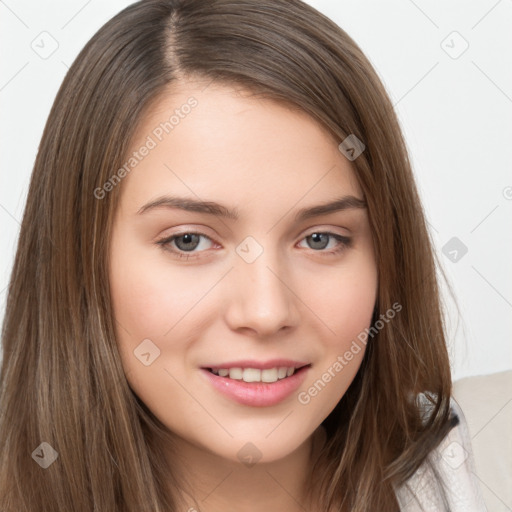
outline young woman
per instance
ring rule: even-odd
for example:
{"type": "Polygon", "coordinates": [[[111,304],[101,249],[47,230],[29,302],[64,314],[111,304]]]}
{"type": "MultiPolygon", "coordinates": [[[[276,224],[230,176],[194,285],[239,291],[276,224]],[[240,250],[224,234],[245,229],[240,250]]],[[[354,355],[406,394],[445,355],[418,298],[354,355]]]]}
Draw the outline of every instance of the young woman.
{"type": "Polygon", "coordinates": [[[34,168],[9,289],[3,336],[0,407],[0,509],[4,512],[63,510],[108,512],[233,511],[485,511],[472,471],[471,449],[463,415],[451,397],[451,380],[432,249],[400,130],[391,103],[370,64],[346,32],[300,0],[144,0],[128,7],[98,31],[71,66],[50,113],[34,168]]]}

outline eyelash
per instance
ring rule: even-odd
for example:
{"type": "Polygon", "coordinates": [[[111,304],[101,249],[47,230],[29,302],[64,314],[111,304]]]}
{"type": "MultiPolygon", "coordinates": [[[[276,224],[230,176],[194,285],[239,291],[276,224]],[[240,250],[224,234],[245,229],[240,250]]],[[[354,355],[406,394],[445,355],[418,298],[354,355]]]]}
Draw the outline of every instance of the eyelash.
{"type": "MultiPolygon", "coordinates": [[[[179,258],[188,260],[198,258],[191,252],[187,253],[179,250],[180,249],[171,249],[170,246],[171,242],[187,234],[196,235],[201,236],[213,242],[210,237],[202,233],[193,231],[188,231],[176,234],[157,241],[156,244],[161,246],[163,250],[169,251],[175,256],[179,258]]],[[[345,249],[351,246],[352,240],[348,237],[325,231],[314,231],[304,237],[301,241],[313,235],[313,234],[328,235],[341,243],[333,250],[328,251],[324,250],[314,250],[312,251],[332,255],[336,255],[345,249]]]]}

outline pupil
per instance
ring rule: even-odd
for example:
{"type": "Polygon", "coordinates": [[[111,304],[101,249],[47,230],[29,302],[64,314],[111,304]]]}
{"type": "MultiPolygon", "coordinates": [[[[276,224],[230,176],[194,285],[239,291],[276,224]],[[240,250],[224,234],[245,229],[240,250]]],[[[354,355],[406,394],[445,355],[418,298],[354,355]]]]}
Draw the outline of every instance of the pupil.
{"type": "Polygon", "coordinates": [[[313,245],[316,244],[320,244],[320,247],[316,246],[312,247],[314,248],[321,249],[325,248],[326,244],[324,240],[323,245],[320,238],[325,237],[327,241],[327,235],[323,233],[314,233],[309,236],[312,240],[313,245]]]}
{"type": "Polygon", "coordinates": [[[184,234],[177,238],[176,238],[175,242],[179,249],[183,250],[187,250],[194,249],[198,242],[199,236],[195,234],[187,233],[189,234],[184,234]],[[190,245],[191,243],[192,247],[190,245]]]}

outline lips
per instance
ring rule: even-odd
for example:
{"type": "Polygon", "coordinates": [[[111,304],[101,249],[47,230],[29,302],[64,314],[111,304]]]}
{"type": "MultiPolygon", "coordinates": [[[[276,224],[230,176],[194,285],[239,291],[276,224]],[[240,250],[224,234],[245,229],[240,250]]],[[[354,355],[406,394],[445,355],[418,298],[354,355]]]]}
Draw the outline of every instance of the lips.
{"type": "Polygon", "coordinates": [[[224,395],[239,403],[255,407],[261,407],[274,405],[284,400],[303,383],[311,364],[297,361],[280,359],[263,362],[251,361],[235,361],[217,364],[201,368],[202,373],[214,387],[224,395]]]}

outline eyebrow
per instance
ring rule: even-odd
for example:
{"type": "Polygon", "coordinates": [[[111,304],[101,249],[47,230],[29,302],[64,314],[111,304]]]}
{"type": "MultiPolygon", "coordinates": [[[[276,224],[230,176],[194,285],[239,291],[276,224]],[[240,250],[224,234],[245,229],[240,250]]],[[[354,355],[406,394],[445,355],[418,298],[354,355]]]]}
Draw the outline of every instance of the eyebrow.
{"type": "MultiPolygon", "coordinates": [[[[204,213],[233,220],[239,220],[239,210],[236,208],[230,209],[223,205],[212,201],[201,201],[189,198],[173,196],[163,196],[151,201],[143,206],[138,210],[137,214],[143,214],[154,209],[161,208],[174,208],[186,211],[204,213]]],[[[298,211],[293,219],[297,222],[301,222],[310,218],[340,211],[352,209],[363,209],[367,206],[364,200],[351,195],[346,195],[336,200],[323,204],[305,208],[298,211]]]]}

